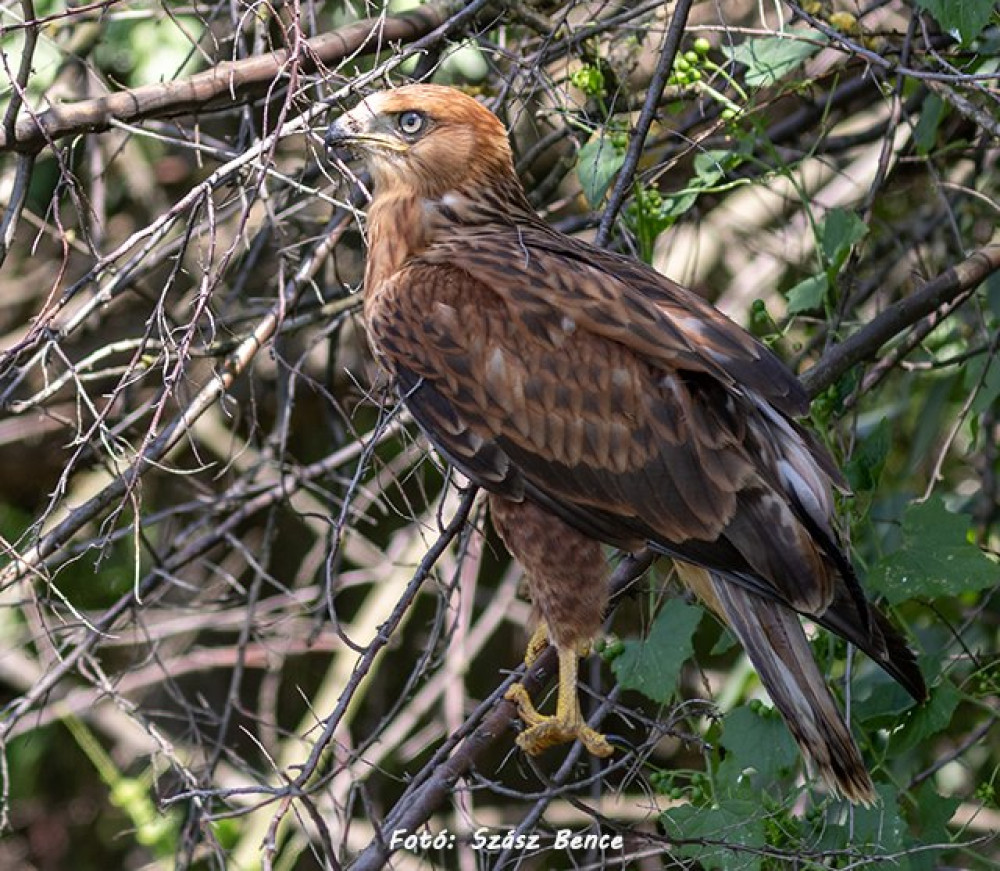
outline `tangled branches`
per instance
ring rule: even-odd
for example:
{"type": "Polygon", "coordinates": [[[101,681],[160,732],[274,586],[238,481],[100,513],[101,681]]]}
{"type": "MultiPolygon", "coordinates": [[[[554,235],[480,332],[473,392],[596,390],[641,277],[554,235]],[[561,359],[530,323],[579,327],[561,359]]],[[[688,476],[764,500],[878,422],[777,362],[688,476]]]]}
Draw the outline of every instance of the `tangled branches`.
{"type": "MultiPolygon", "coordinates": [[[[722,21],[715,3],[430,3],[403,15],[370,3],[365,17],[342,4],[182,5],[111,0],[66,8],[25,0],[3,12],[6,90],[0,148],[13,156],[2,181],[0,348],[0,598],[2,814],[11,862],[54,868],[72,849],[80,868],[155,859],[185,867],[381,867],[397,830],[455,834],[453,847],[421,855],[429,865],[509,867],[534,860],[522,849],[475,853],[473,832],[615,831],[625,838],[621,857],[671,852],[711,865],[879,861],[935,849],[960,835],[976,856],[992,856],[988,758],[969,753],[971,737],[995,750],[996,676],[991,644],[997,606],[985,585],[892,598],[928,650],[941,651],[938,679],[971,714],[898,748],[889,735],[868,749],[903,800],[888,802],[904,838],[847,844],[831,811],[821,836],[793,802],[801,783],[782,770],[789,797],[753,809],[746,831],[674,829],[664,812],[678,803],[711,810],[704,779],[735,753],[702,696],[721,688],[723,727],[751,683],[706,622],[695,639],[700,667],[684,666],[681,704],[660,708],[593,669],[594,710],[624,748],[608,769],[594,769],[575,752],[531,767],[511,750],[512,709],[502,701],[530,614],[475,493],[453,479],[386,395],[357,328],[365,192],[324,160],[316,133],[328,115],[375,83],[429,75],[475,85],[512,126],[520,171],[539,210],[566,231],[592,232],[699,289],[797,361],[816,397],[815,422],[846,460],[858,498],[846,507],[860,558],[874,570],[899,544],[909,497],[937,494],[964,511],[985,553],[997,551],[997,289],[985,281],[1000,268],[996,182],[997,88],[972,36],[960,45],[931,17],[900,2],[866,4],[848,20],[806,7],[728,9],[722,21]],[[914,811],[932,781],[956,810],[951,832],[914,811]],[[160,67],[143,68],[141,41],[155,41],[160,67]]],[[[665,584],[634,582],[644,564],[626,560],[617,568],[626,595],[612,626],[621,636],[640,635],[665,584]]],[[[860,712],[886,730],[890,715],[860,698],[860,712]]],[[[725,805],[732,778],[712,781],[714,808],[725,805]]],[[[553,665],[543,657],[530,678],[542,686],[553,665]]]]}

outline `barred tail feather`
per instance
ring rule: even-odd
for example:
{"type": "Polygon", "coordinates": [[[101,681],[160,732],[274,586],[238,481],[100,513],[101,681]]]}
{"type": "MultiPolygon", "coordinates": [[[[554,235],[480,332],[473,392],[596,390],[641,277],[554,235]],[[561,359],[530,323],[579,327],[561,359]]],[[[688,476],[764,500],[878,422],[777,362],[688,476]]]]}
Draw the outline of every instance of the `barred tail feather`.
{"type": "Polygon", "coordinates": [[[764,598],[700,568],[677,563],[684,582],[725,620],[743,646],[769,694],[807,760],[833,791],[855,803],[872,804],[876,799],[872,782],[859,751],[818,667],[797,613],[775,601],[764,598]]]}

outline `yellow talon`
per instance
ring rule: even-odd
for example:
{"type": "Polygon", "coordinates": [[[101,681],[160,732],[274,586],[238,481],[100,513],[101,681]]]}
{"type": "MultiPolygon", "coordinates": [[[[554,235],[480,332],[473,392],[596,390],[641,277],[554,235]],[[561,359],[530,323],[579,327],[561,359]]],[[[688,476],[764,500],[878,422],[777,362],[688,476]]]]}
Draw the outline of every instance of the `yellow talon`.
{"type": "MultiPolygon", "coordinates": [[[[543,715],[538,712],[523,685],[518,684],[511,687],[504,696],[518,706],[519,715],[527,727],[517,738],[518,745],[529,755],[536,755],[553,746],[579,740],[591,754],[601,757],[612,755],[613,748],[604,736],[587,725],[581,714],[577,692],[577,675],[578,667],[577,650],[559,648],[559,680],[556,715],[543,715]]],[[[529,644],[525,659],[527,664],[529,656],[536,658],[543,648],[538,646],[539,631],[536,631],[529,644]]]]}
{"type": "Polygon", "coordinates": [[[549,642],[547,627],[545,623],[541,622],[532,635],[526,647],[524,659],[524,664],[529,668],[536,662],[539,656],[543,653],[549,642]]]}

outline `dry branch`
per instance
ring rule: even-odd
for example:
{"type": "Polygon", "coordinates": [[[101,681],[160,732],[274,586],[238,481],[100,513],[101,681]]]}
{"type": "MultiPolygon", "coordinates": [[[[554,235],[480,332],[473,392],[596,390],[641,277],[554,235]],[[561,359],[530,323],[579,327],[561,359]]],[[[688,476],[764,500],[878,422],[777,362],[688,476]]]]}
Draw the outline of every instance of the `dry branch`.
{"type": "Polygon", "coordinates": [[[854,365],[874,358],[881,347],[898,336],[922,318],[961,297],[969,295],[989,276],[1000,269],[1000,233],[991,242],[956,265],[947,269],[913,293],[890,306],[871,322],[828,351],[816,365],[802,375],[802,380],[811,396],[815,396],[833,384],[854,365]]]}
{"type": "Polygon", "coordinates": [[[48,110],[22,118],[14,125],[0,132],[0,151],[36,152],[65,136],[105,131],[115,122],[131,123],[150,118],[167,118],[229,105],[272,88],[288,69],[290,62],[298,60],[300,73],[313,73],[335,64],[354,54],[364,55],[373,53],[396,41],[411,42],[429,33],[446,22],[467,4],[454,1],[427,5],[396,16],[365,19],[304,41],[301,57],[293,58],[289,50],[283,49],[245,59],[220,63],[211,69],[188,78],[125,90],[94,99],[54,106],[48,110]]]}

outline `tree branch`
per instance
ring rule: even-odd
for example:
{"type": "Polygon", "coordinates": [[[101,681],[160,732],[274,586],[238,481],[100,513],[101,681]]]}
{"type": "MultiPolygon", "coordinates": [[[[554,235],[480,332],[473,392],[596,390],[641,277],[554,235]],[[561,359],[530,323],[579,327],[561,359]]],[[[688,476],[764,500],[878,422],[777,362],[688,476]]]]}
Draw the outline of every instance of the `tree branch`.
{"type": "MultiPolygon", "coordinates": [[[[390,846],[391,833],[397,831],[414,832],[427,821],[438,807],[453,792],[456,782],[469,771],[478,757],[507,731],[517,715],[516,704],[499,696],[519,677],[516,673],[470,716],[468,724],[476,723],[477,716],[484,716],[453,753],[452,748],[460,736],[440,747],[433,757],[415,777],[377,832],[376,836],[350,867],[352,871],[375,871],[384,867],[393,850],[390,846]]],[[[613,600],[620,597],[629,586],[647,570],[654,560],[654,555],[647,549],[636,554],[629,555],[619,564],[610,581],[613,600]]],[[[526,669],[520,679],[530,694],[537,693],[557,671],[556,650],[550,645],[530,669],[526,669]]]]}
{"type": "Polygon", "coordinates": [[[833,384],[853,366],[874,356],[882,346],[922,318],[965,294],[969,294],[990,275],[1000,269],[1000,231],[990,243],[977,251],[960,263],[946,270],[915,292],[890,306],[871,322],[828,351],[816,365],[802,375],[802,381],[810,395],[814,397],[833,384]]]}
{"type": "Polygon", "coordinates": [[[665,38],[664,45],[648,88],[641,113],[631,137],[624,161],[601,219],[595,242],[599,247],[607,244],[614,221],[633,182],[633,177],[638,166],[651,125],[657,114],[660,100],[665,89],[680,43],[693,0],[678,0],[665,38]]]}
{"type": "MultiPolygon", "coordinates": [[[[113,93],[99,98],[61,105],[25,117],[0,132],[0,151],[37,152],[54,140],[66,136],[107,130],[115,122],[133,123],[150,117],[165,118],[219,107],[266,90],[281,76],[288,62],[290,51],[283,49],[259,56],[221,63],[211,69],[180,80],[149,85],[113,93]]],[[[316,72],[353,54],[368,55],[394,41],[411,42],[441,26],[466,5],[458,0],[428,4],[397,16],[366,19],[306,40],[299,70],[304,74],[316,72]]]]}

